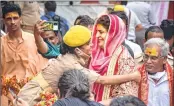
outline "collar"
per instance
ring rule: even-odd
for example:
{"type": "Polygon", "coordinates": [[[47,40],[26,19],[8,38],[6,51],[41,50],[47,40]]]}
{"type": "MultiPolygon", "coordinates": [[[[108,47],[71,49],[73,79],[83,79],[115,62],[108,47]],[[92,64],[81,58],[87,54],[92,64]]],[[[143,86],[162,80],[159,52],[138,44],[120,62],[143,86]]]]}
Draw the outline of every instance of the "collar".
{"type": "MultiPolygon", "coordinates": [[[[74,61],[76,65],[77,64],[80,64],[81,66],[85,66],[85,64],[86,64],[84,59],[80,58],[78,58],[75,54],[67,53],[63,56],[65,56],[69,58],[74,58],[72,59],[76,61],[74,61]]],[[[61,57],[61,56],[60,55],[60,57],[61,57]]]]}
{"type": "Polygon", "coordinates": [[[55,12],[51,11],[47,12],[46,14],[52,17],[55,15],[55,12]]]}
{"type": "Polygon", "coordinates": [[[150,81],[155,83],[155,85],[158,85],[163,82],[169,80],[167,78],[167,74],[165,70],[162,72],[158,72],[154,75],[149,75],[148,73],[148,78],[150,81]],[[156,82],[156,84],[154,80],[158,81],[156,82]]]}
{"type": "MultiPolygon", "coordinates": [[[[22,42],[19,43],[21,43],[25,40],[27,40],[27,38],[28,37],[24,36],[24,32],[21,28],[22,34],[22,40],[23,38],[22,42]]],[[[10,33],[7,33],[8,37],[7,35],[7,41],[8,43],[13,42],[14,42],[14,41],[10,39],[9,34],[10,33]]]]}

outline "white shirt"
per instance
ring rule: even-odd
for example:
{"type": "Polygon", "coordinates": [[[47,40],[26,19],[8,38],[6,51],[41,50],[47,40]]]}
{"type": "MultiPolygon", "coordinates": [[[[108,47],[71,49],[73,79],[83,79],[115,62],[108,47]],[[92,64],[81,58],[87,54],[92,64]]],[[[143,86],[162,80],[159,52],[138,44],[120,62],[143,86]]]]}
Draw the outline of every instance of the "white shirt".
{"type": "Polygon", "coordinates": [[[167,75],[166,71],[165,73],[158,82],[156,85],[155,83],[152,79],[148,77],[149,86],[148,99],[148,105],[146,106],[170,106],[170,102],[169,89],[169,84],[167,76],[167,75]]]}
{"type": "Polygon", "coordinates": [[[125,7],[125,12],[127,16],[130,21],[131,22],[127,24],[129,24],[128,34],[128,38],[126,39],[131,40],[133,40],[135,43],[136,38],[135,31],[136,26],[139,24],[141,24],[141,23],[137,16],[133,11],[128,9],[128,8],[125,7]],[[130,15],[130,20],[129,17],[129,13],[130,15]]]}
{"type": "Polygon", "coordinates": [[[129,46],[132,50],[134,54],[134,58],[138,57],[136,56],[142,54],[142,50],[140,46],[137,44],[130,41],[126,39],[125,42],[128,46],[129,44],[129,46]]]}
{"type": "Polygon", "coordinates": [[[135,12],[135,13],[141,22],[144,29],[145,28],[149,28],[151,26],[156,24],[156,19],[155,15],[156,15],[152,9],[151,5],[145,2],[130,2],[127,4],[127,8],[128,8],[135,12]]]}

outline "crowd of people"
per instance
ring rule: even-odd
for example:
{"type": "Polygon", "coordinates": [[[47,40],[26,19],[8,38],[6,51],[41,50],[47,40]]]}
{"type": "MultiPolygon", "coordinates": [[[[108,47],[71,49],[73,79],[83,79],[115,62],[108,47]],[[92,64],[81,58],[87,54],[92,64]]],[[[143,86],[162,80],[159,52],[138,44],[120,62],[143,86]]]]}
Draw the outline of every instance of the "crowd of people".
{"type": "Polygon", "coordinates": [[[155,15],[152,11],[149,4],[145,2],[132,2],[127,5],[127,1],[116,1],[114,8],[109,8],[103,13],[94,19],[87,15],[79,15],[74,22],[74,25],[70,26],[66,19],[56,14],[56,1],[44,1],[45,10],[45,14],[40,17],[39,8],[37,2],[24,1],[26,2],[17,2],[5,4],[2,8],[2,16],[5,26],[4,35],[1,34],[1,66],[2,72],[1,76],[6,79],[2,81],[1,106],[8,106],[78,106],[174,106],[174,73],[173,69],[174,53],[174,20],[163,20],[160,26],[155,25],[155,15]],[[57,99],[49,104],[44,104],[36,105],[44,98],[39,95],[44,92],[48,92],[52,94],[56,94],[57,99]],[[44,23],[49,22],[58,22],[57,30],[44,30],[49,26],[44,23]],[[27,80],[24,85],[17,88],[18,84],[12,84],[15,79],[16,78],[18,82],[27,80]],[[24,12],[27,8],[32,8],[30,12],[24,12]],[[35,9],[31,7],[35,5],[35,9]]]}

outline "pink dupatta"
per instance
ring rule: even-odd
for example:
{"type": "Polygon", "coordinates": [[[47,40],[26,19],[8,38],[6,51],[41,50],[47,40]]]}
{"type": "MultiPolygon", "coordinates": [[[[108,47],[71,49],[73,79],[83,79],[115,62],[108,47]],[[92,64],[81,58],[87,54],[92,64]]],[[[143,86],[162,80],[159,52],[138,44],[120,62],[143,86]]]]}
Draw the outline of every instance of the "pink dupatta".
{"type": "Polygon", "coordinates": [[[106,73],[107,69],[108,66],[111,58],[116,49],[124,42],[126,35],[126,28],[123,22],[120,18],[115,15],[102,15],[104,16],[108,16],[110,20],[110,24],[108,32],[105,43],[104,48],[105,49],[101,49],[98,44],[98,39],[96,38],[97,30],[96,32],[97,23],[95,23],[92,36],[92,49],[91,62],[89,68],[94,70],[98,73],[102,75],[105,73],[106,73]]]}
{"type": "MultiPolygon", "coordinates": [[[[91,61],[89,67],[90,69],[94,70],[101,75],[103,75],[107,72],[110,61],[112,56],[118,47],[124,42],[126,35],[126,27],[122,20],[118,17],[115,15],[102,15],[104,16],[108,16],[110,20],[110,25],[108,31],[108,32],[104,46],[104,49],[100,48],[98,44],[98,40],[96,36],[97,32],[96,30],[97,24],[97,20],[94,26],[92,40],[92,50],[91,61]]],[[[94,84],[94,90],[101,90],[95,95],[99,97],[99,98],[103,98],[101,97],[103,93],[103,88],[98,86],[100,86],[100,84],[94,84]]],[[[101,99],[97,99],[98,102],[101,99]]],[[[116,59],[115,61],[117,61],[116,59]]]]}

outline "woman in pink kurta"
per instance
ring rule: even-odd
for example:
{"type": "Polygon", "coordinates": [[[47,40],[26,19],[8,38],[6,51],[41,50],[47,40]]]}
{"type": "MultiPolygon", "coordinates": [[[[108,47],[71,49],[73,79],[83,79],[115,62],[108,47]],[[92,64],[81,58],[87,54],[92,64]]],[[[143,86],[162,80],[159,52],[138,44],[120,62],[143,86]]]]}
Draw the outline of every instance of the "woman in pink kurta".
{"type": "MultiPolygon", "coordinates": [[[[89,67],[90,69],[94,70],[101,75],[119,75],[131,73],[135,71],[135,66],[133,58],[130,55],[127,49],[122,45],[124,42],[126,35],[126,27],[121,19],[114,15],[102,15],[96,22],[94,26],[92,40],[92,50],[91,61],[89,67]]],[[[114,96],[129,95],[133,95],[137,96],[137,91],[138,87],[136,83],[131,81],[126,83],[118,85],[113,86],[107,85],[109,86],[104,86],[100,84],[94,84],[93,89],[96,95],[96,101],[106,100],[107,99],[114,96]]]]}

